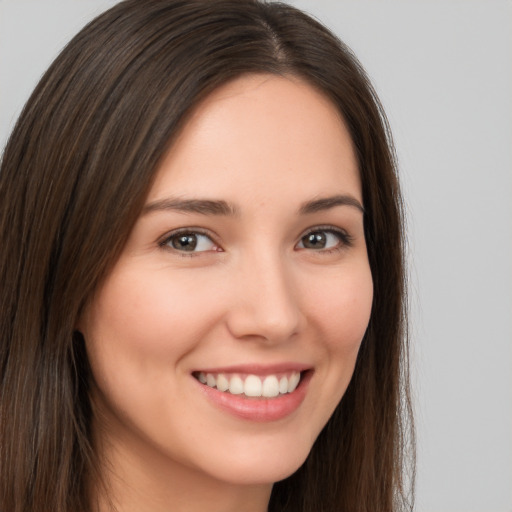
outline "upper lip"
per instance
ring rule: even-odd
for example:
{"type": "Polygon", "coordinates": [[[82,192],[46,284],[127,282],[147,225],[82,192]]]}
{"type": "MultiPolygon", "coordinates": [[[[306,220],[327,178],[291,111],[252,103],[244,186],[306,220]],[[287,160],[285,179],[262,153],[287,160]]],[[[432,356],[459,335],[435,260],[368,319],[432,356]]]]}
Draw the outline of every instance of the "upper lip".
{"type": "Polygon", "coordinates": [[[294,362],[285,362],[281,363],[267,365],[263,364],[243,364],[218,367],[198,368],[191,373],[201,372],[215,374],[223,373],[228,374],[234,374],[238,373],[243,374],[250,374],[260,376],[262,376],[293,371],[300,372],[312,369],[312,365],[294,362]]]}

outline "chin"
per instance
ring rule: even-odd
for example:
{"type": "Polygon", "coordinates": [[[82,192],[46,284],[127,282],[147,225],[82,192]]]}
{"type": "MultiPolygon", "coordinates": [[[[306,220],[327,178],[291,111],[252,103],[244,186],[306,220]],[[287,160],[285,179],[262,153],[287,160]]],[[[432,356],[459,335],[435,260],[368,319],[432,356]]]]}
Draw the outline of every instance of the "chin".
{"type": "MultiPolygon", "coordinates": [[[[302,447],[295,446],[288,450],[266,450],[253,446],[254,450],[236,452],[230,457],[226,457],[221,461],[217,460],[214,466],[213,475],[218,479],[234,485],[260,485],[271,484],[287,478],[297,471],[305,461],[312,446],[302,447]]],[[[204,467],[203,471],[211,472],[204,467]]]]}

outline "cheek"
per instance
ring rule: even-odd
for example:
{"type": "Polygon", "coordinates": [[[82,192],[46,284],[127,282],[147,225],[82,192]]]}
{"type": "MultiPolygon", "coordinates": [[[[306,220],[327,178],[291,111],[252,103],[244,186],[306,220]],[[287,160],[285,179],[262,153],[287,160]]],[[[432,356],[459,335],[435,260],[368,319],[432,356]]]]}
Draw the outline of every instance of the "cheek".
{"type": "Polygon", "coordinates": [[[320,293],[317,287],[317,295],[311,297],[311,313],[320,338],[318,343],[322,345],[325,375],[325,383],[330,392],[325,395],[326,403],[326,409],[330,415],[341,399],[352,377],[359,349],[370,319],[373,299],[373,283],[369,265],[362,263],[353,266],[337,278],[333,278],[324,283],[324,292],[320,293]]]}
{"type": "Polygon", "coordinates": [[[179,275],[173,279],[166,279],[165,273],[153,272],[132,272],[126,270],[117,274],[112,274],[102,288],[91,308],[89,320],[90,331],[86,339],[101,340],[104,351],[109,347],[117,352],[117,356],[132,355],[140,363],[152,359],[162,363],[178,358],[199,343],[202,335],[207,331],[216,314],[213,310],[215,303],[205,287],[200,285],[200,279],[187,278],[183,280],[179,275]]]}
{"type": "Polygon", "coordinates": [[[359,349],[370,319],[373,297],[373,283],[369,265],[363,261],[348,265],[340,273],[339,269],[309,288],[308,303],[305,308],[309,313],[309,325],[314,335],[312,339],[318,349],[318,363],[315,371],[317,375],[312,384],[319,389],[315,400],[308,403],[307,415],[314,424],[312,442],[325,425],[344,395],[352,377],[359,349]]]}
{"type": "Polygon", "coordinates": [[[338,277],[324,280],[323,285],[316,287],[315,294],[310,294],[310,305],[308,309],[325,336],[324,341],[329,352],[357,352],[361,341],[367,328],[371,312],[373,297],[373,283],[370,269],[368,265],[362,264],[349,269],[338,277]]]}
{"type": "Polygon", "coordinates": [[[203,280],[174,273],[173,278],[165,277],[170,273],[125,266],[120,263],[108,278],[91,303],[84,317],[84,335],[89,359],[101,403],[127,424],[138,424],[143,416],[147,429],[152,423],[155,427],[162,423],[161,418],[165,411],[180,408],[179,397],[168,391],[176,388],[176,377],[180,372],[180,362],[198,346],[207,334],[218,315],[214,309],[216,304],[206,286],[199,286],[203,280]]]}

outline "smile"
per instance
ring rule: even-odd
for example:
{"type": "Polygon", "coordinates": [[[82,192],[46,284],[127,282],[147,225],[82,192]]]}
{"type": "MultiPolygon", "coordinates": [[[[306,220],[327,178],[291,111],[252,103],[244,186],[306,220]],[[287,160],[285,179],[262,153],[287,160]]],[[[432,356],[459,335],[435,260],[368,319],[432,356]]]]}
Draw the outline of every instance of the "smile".
{"type": "Polygon", "coordinates": [[[263,376],[259,376],[252,374],[237,374],[196,372],[193,376],[203,384],[211,388],[215,388],[219,391],[236,395],[243,395],[254,398],[273,398],[292,393],[297,387],[301,379],[301,373],[298,371],[291,371],[287,373],[271,374],[263,376]]]}

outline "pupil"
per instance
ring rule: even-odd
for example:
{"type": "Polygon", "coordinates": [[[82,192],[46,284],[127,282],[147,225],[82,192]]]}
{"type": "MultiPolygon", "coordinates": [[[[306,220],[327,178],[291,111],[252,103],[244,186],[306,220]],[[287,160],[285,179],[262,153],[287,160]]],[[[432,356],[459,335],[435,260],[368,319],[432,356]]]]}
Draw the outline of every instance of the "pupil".
{"type": "Polygon", "coordinates": [[[326,237],[324,233],[319,232],[315,233],[312,233],[306,236],[303,242],[305,247],[310,248],[316,248],[316,249],[325,247],[326,241],[326,237]]]}
{"type": "Polygon", "coordinates": [[[193,251],[197,244],[197,236],[190,234],[185,235],[181,235],[174,239],[172,243],[173,247],[177,249],[188,251],[193,251]]]}

